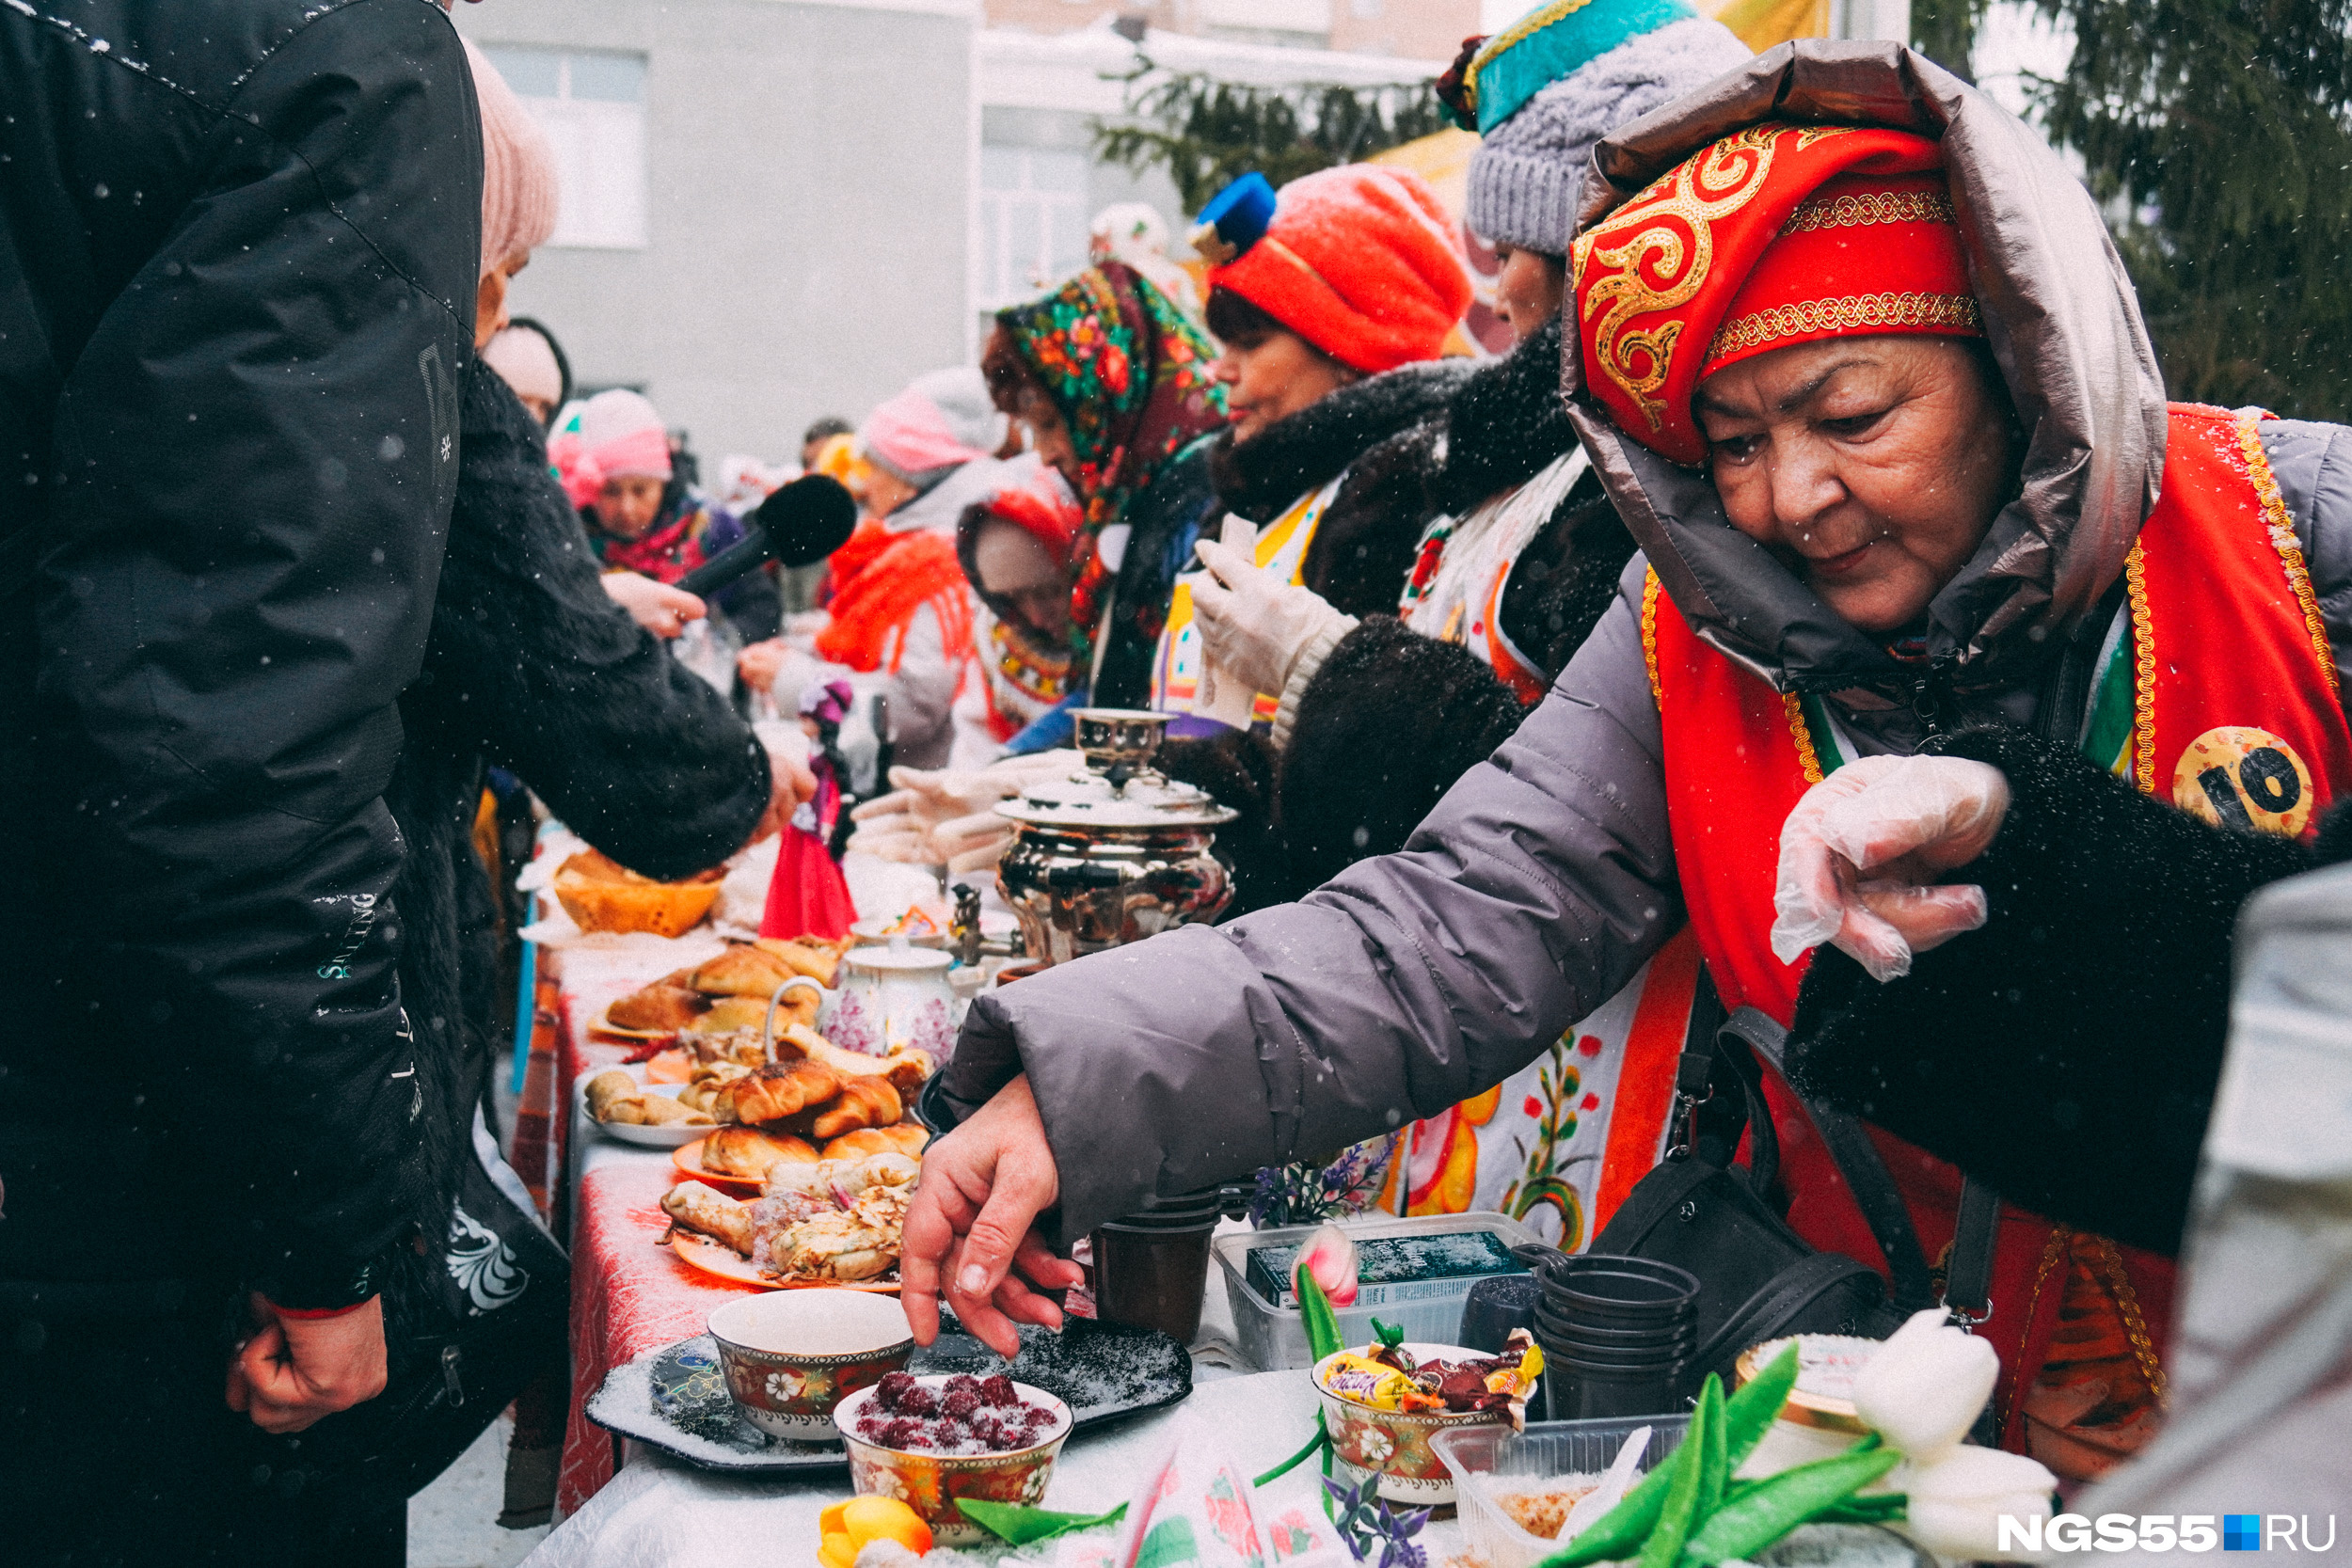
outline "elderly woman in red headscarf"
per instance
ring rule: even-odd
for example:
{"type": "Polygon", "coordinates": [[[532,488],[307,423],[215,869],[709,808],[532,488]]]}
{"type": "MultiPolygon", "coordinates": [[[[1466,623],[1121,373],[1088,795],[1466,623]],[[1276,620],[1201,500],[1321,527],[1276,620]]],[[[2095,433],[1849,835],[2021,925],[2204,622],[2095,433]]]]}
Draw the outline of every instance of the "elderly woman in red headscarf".
{"type": "Polygon", "coordinates": [[[1145,1199],[1329,1150],[1494,1085],[1637,974],[1643,1010],[1672,1022],[1580,1107],[1608,1124],[1597,1247],[1632,1179],[1743,1098],[1735,1088],[1687,1124],[1664,1113],[1698,972],[1761,1040],[1793,1023],[1785,1069],[1749,1062],[1782,1156],[1770,1196],[1803,1240],[1879,1270],[1898,1304],[1968,1303],[2004,1362],[1993,1406],[2006,1443],[2084,1476],[2145,1442],[2160,1406],[2171,1266],[2221,1053],[2233,912],[2249,887],[2308,863],[2315,811],[2352,783],[2352,743],[2337,691],[2352,638],[2352,437],[2337,427],[2167,404],[2135,297],[2090,198],[2034,134],[1974,89],[1901,48],[1807,41],[1780,48],[1599,146],[1569,264],[1575,330],[1562,371],[1571,418],[1637,541],[1617,605],[1508,744],[1454,787],[1400,853],[1361,862],[1302,901],[1050,970],[975,1005],[946,1087],[975,1114],[933,1148],[906,1236],[907,1302],[925,1334],[942,1292],[975,1333],[1054,1314],[1025,1284],[1066,1281],[1036,1217],[1070,1238],[1145,1199]],[[1853,1173],[1874,1163],[1890,1201],[1861,1207],[1853,1173]]]}

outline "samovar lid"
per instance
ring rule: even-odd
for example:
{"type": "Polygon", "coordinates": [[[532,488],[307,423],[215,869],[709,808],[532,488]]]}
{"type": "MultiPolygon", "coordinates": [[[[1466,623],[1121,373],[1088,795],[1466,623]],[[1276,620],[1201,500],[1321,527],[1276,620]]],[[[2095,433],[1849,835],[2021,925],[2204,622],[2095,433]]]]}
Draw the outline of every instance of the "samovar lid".
{"type": "Polygon", "coordinates": [[[1237,814],[1197,787],[1168,779],[1151,767],[1169,716],[1137,710],[1079,709],[1074,714],[1077,745],[1086,763],[1085,769],[1061,778],[1041,780],[994,809],[1013,821],[1068,832],[1092,828],[1127,831],[1216,826],[1234,819],[1237,814]]]}

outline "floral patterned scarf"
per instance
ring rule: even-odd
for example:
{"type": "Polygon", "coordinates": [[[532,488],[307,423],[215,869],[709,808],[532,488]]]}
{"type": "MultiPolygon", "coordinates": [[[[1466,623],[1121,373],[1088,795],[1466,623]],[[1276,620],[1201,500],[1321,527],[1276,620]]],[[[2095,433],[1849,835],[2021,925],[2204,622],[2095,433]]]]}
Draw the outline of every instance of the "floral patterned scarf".
{"type": "Polygon", "coordinates": [[[1225,422],[1224,394],[1210,377],[1215,350],[1204,337],[1159,290],[1125,263],[1111,261],[1087,269],[1041,300],[1001,310],[997,319],[1021,359],[1050,393],[1066,421],[1079,467],[1076,485],[1085,521],[1073,556],[1072,618],[1075,657],[1088,659],[1112,574],[1097,552],[1101,531],[1120,520],[1129,501],[1148,485],[1169,457],[1225,422]]]}

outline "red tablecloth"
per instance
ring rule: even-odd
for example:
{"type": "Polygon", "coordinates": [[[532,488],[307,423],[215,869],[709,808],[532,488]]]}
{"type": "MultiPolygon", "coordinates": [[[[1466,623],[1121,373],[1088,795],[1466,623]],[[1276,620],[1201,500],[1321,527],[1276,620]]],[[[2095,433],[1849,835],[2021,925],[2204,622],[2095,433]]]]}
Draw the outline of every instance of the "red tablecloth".
{"type": "Polygon", "coordinates": [[[659,1243],[669,1225],[658,1203],[675,1175],[669,1152],[625,1146],[583,1128],[572,1116],[579,1081],[624,1059],[625,1047],[591,1037],[586,1030],[611,1000],[717,947],[707,940],[690,955],[685,941],[666,951],[642,950],[622,956],[580,948],[541,953],[540,963],[556,974],[558,1041],[551,1129],[554,1167],[566,1174],[551,1200],[570,1220],[572,1398],[566,1420],[557,1500],[559,1514],[571,1513],[613,1477],[618,1440],[585,1419],[581,1406],[612,1369],[649,1351],[701,1332],[710,1308],[749,1289],[693,1271],[659,1243]]]}

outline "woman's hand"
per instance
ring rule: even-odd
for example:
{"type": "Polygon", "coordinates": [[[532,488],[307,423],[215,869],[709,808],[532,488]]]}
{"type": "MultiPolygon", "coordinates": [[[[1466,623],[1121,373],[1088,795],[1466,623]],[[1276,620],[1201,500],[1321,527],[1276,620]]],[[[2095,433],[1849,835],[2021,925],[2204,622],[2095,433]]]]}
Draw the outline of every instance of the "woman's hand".
{"type": "Polygon", "coordinates": [[[740,651],[738,661],[739,674],[746,684],[762,692],[771,692],[778,673],[787,657],[787,648],[781,637],[749,644],[740,651]]]}
{"type": "Polygon", "coordinates": [[[1192,585],[1192,599],[1206,656],[1251,690],[1279,698],[1299,656],[1326,626],[1353,626],[1352,621],[1309,589],[1290,583],[1256,564],[1248,553],[1205,538],[1196,547],[1211,577],[1192,585]]]}
{"type": "Polygon", "coordinates": [[[599,579],[606,593],[643,628],[662,640],[673,640],[681,635],[687,624],[703,618],[707,614],[706,603],[694,594],[633,572],[619,571],[603,574],[599,579]]]}
{"type": "Polygon", "coordinates": [[[993,813],[994,804],[1021,793],[1035,780],[1077,771],[1084,762],[1073,751],[1056,751],[1003,760],[978,770],[927,770],[895,768],[888,774],[893,791],[855,807],[850,815],[859,827],[849,847],[885,859],[927,865],[946,865],[951,872],[984,870],[995,864],[1011,840],[1013,824],[993,813]]]}
{"type": "Polygon", "coordinates": [[[1985,924],[1988,907],[1981,886],[1937,884],[1938,876],[1979,859],[1993,845],[2010,800],[2007,779],[1990,765],[1956,757],[1879,757],[1851,762],[1809,790],[1786,820],[1782,834],[1771,942],[1775,955],[1788,964],[1825,940],[1848,954],[1882,983],[1909,973],[1913,956],[1985,924]]]}
{"type": "Polygon", "coordinates": [[[1063,1317],[1058,1306],[1033,1289],[1065,1290],[1084,1283],[1079,1266],[1052,1253],[1036,1229],[1034,1221],[1058,1199],[1058,1175],[1025,1075],[1013,1079],[962,1125],[932,1144],[923,1154],[922,1175],[903,1226],[901,1260],[902,1300],[917,1342],[930,1345],[939,1334],[939,1301],[944,1294],[964,1329],[1009,1359],[1019,1354],[1018,1322],[1059,1328],[1063,1317]]]}

